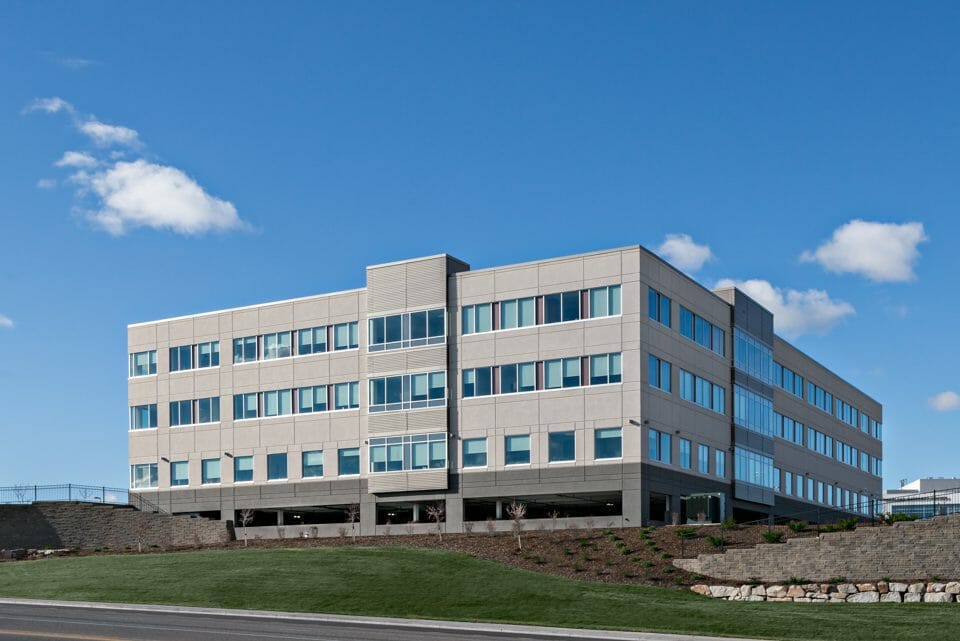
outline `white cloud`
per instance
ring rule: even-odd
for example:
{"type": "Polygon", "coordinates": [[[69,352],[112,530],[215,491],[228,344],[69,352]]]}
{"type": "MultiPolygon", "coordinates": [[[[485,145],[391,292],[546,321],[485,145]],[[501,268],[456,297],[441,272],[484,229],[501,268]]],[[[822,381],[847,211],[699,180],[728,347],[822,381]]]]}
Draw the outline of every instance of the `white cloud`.
{"type": "Polygon", "coordinates": [[[737,287],[774,314],[774,328],[777,333],[789,339],[808,334],[824,335],[845,318],[856,313],[854,307],[845,301],[831,299],[826,291],[813,289],[803,291],[791,289],[784,290],[765,280],[753,279],[742,281],[723,279],[717,283],[716,288],[737,287]]]}
{"type": "Polygon", "coordinates": [[[36,184],[37,188],[46,190],[50,189],[54,189],[57,185],[57,181],[53,179],[39,179],[36,184]]]}
{"type": "Polygon", "coordinates": [[[94,64],[93,60],[77,57],[62,57],[57,59],[58,63],[67,68],[73,70],[79,70],[94,64]]]}
{"type": "Polygon", "coordinates": [[[960,410],[960,394],[953,391],[944,391],[930,398],[928,401],[931,407],[937,411],[942,412],[953,411],[960,410]]]}
{"type": "Polygon", "coordinates": [[[85,152],[71,151],[66,151],[59,160],[53,164],[57,167],[65,167],[88,168],[97,165],[97,160],[90,154],[85,152]]]}
{"type": "Polygon", "coordinates": [[[223,231],[247,227],[246,223],[239,218],[234,204],[207,194],[200,185],[178,168],[151,163],[142,159],[130,162],[117,162],[105,170],[93,173],[79,172],[72,179],[80,184],[81,193],[92,193],[100,202],[99,209],[88,214],[92,221],[113,235],[123,235],[129,228],[150,227],[156,229],[167,229],[186,235],[202,234],[208,231],[223,231]]]}
{"type": "Polygon", "coordinates": [[[49,98],[39,98],[35,100],[22,111],[25,113],[40,111],[51,114],[63,111],[70,113],[76,112],[72,104],[58,97],[53,97],[49,98]]]}
{"type": "Polygon", "coordinates": [[[817,262],[827,270],[837,273],[856,273],[878,282],[903,282],[915,279],[913,268],[920,255],[917,246],[928,239],[922,223],[912,222],[901,224],[872,222],[856,219],[836,229],[830,239],[819,246],[816,250],[803,252],[800,258],[804,262],[817,262]]]}
{"type": "Polygon", "coordinates": [[[677,268],[687,272],[696,272],[707,262],[715,258],[708,245],[698,245],[689,234],[667,234],[663,243],[655,251],[677,268]]]}
{"type": "Polygon", "coordinates": [[[97,145],[106,147],[116,144],[134,146],[139,144],[138,133],[134,130],[130,128],[122,126],[105,124],[93,118],[79,124],[78,129],[93,140],[97,145]]]}
{"type": "Polygon", "coordinates": [[[13,328],[15,325],[13,321],[8,317],[4,315],[0,314],[0,328],[13,328]]]}

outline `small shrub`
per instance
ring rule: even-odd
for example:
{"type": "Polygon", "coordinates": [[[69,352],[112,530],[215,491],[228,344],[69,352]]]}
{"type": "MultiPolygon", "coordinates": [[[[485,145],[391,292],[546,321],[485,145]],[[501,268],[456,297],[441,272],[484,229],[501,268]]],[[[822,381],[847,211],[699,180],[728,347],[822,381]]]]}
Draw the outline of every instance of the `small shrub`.
{"type": "Polygon", "coordinates": [[[652,552],[659,552],[663,549],[658,546],[655,545],[650,548],[652,552]]]}
{"type": "Polygon", "coordinates": [[[918,516],[914,514],[893,513],[885,515],[881,519],[884,524],[889,525],[899,522],[911,522],[917,520],[918,516]]]}
{"type": "Polygon", "coordinates": [[[687,539],[696,538],[698,530],[692,527],[684,527],[682,528],[678,528],[674,531],[676,536],[682,539],[687,539]]]}
{"type": "Polygon", "coordinates": [[[662,568],[661,572],[664,574],[670,574],[674,572],[674,568],[671,566],[666,566],[662,568]]]}
{"type": "Polygon", "coordinates": [[[588,540],[584,539],[580,539],[579,543],[580,547],[589,547],[591,544],[588,540]]]}
{"type": "Polygon", "coordinates": [[[653,562],[649,561],[644,561],[642,564],[643,567],[647,568],[651,568],[655,565],[653,562]]]}
{"type": "Polygon", "coordinates": [[[605,536],[609,536],[612,535],[612,530],[608,528],[602,530],[602,534],[605,536]]]}
{"type": "Polygon", "coordinates": [[[800,585],[808,583],[808,582],[805,578],[791,577],[785,582],[789,585],[800,585]]]}
{"type": "Polygon", "coordinates": [[[607,574],[607,571],[600,568],[596,568],[598,569],[595,569],[595,573],[597,576],[601,576],[602,575],[607,574]]]}
{"type": "Polygon", "coordinates": [[[940,581],[940,576],[938,575],[933,575],[932,574],[931,579],[933,582],[937,582],[940,581]]]}
{"type": "Polygon", "coordinates": [[[783,532],[775,531],[768,531],[762,533],[763,539],[768,543],[774,544],[777,543],[781,543],[784,535],[783,532]]]}
{"type": "Polygon", "coordinates": [[[632,554],[633,554],[633,550],[625,547],[621,549],[621,554],[624,556],[628,556],[632,554]]]}
{"type": "Polygon", "coordinates": [[[541,557],[542,556],[536,555],[532,557],[532,559],[536,564],[541,565],[545,564],[546,560],[541,557]]]}
{"type": "Polygon", "coordinates": [[[808,525],[806,521],[798,520],[791,520],[788,524],[788,528],[795,533],[800,533],[806,531],[808,525]]]}
{"type": "Polygon", "coordinates": [[[662,553],[660,556],[660,558],[664,559],[668,559],[673,558],[673,555],[670,553],[662,553]]]}
{"type": "Polygon", "coordinates": [[[721,536],[708,536],[707,540],[710,545],[715,548],[722,548],[727,542],[725,538],[721,536]]]}
{"type": "Polygon", "coordinates": [[[596,542],[591,545],[591,549],[594,551],[599,551],[599,546],[596,542]]]}
{"type": "Polygon", "coordinates": [[[721,523],[721,529],[726,530],[733,530],[738,528],[736,522],[733,518],[724,519],[721,523]]]}
{"type": "Polygon", "coordinates": [[[892,582],[892,578],[888,576],[884,576],[886,577],[881,577],[881,580],[886,582],[888,583],[892,582]]]}
{"type": "Polygon", "coordinates": [[[578,573],[583,571],[584,570],[583,566],[579,563],[574,563],[572,567],[573,571],[578,573]]]}
{"type": "Polygon", "coordinates": [[[618,540],[614,545],[618,548],[624,548],[628,545],[622,540],[618,540]]]}
{"type": "Polygon", "coordinates": [[[674,582],[677,587],[682,586],[683,582],[682,578],[680,576],[676,576],[674,582]]]}
{"type": "Polygon", "coordinates": [[[592,558],[588,553],[584,553],[580,556],[583,560],[588,562],[593,560],[593,556],[592,558]]]}
{"type": "Polygon", "coordinates": [[[573,551],[568,548],[564,547],[563,549],[563,553],[565,556],[569,556],[573,555],[573,551]]]}
{"type": "Polygon", "coordinates": [[[755,586],[760,584],[761,582],[759,578],[757,577],[750,577],[746,584],[748,584],[752,586],[755,586]]]}
{"type": "Polygon", "coordinates": [[[846,581],[845,577],[831,577],[827,582],[827,583],[832,584],[837,584],[846,582],[846,581]]]}

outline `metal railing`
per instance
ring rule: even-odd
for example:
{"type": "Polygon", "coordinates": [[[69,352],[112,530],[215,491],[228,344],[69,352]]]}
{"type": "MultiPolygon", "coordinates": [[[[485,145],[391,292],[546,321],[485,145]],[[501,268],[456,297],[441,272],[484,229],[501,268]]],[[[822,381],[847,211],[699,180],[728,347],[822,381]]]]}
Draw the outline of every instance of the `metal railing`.
{"type": "Polygon", "coordinates": [[[161,508],[138,493],[122,488],[74,484],[40,485],[19,484],[0,488],[0,504],[28,504],[36,502],[90,502],[117,505],[129,505],[141,511],[150,512],[163,512],[161,508]]]}
{"type": "Polygon", "coordinates": [[[883,511],[887,514],[899,514],[914,515],[919,519],[928,519],[937,516],[943,516],[960,513],[960,488],[948,488],[921,493],[905,493],[901,495],[886,496],[883,500],[883,511]]]}

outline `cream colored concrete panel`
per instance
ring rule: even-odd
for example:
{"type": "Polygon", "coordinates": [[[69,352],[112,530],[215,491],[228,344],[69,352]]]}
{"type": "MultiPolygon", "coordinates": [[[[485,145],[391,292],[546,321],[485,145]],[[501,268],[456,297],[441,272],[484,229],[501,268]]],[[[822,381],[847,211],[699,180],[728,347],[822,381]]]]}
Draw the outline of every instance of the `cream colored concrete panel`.
{"type": "Polygon", "coordinates": [[[279,331],[273,328],[281,327],[292,328],[293,322],[293,303],[283,303],[285,304],[270,305],[259,308],[258,328],[264,333],[268,333],[271,331],[279,331]]]}
{"type": "Polygon", "coordinates": [[[360,437],[360,429],[358,413],[356,411],[344,414],[336,415],[332,415],[330,419],[330,436],[331,440],[339,442],[343,441],[358,442],[360,437]]]}
{"type": "Polygon", "coordinates": [[[607,320],[600,319],[585,322],[584,331],[584,347],[589,354],[604,352],[610,352],[621,351],[621,325],[619,318],[607,320]]]}
{"type": "Polygon", "coordinates": [[[153,349],[157,342],[157,325],[136,326],[128,329],[128,344],[130,352],[143,351],[147,349],[153,349]]]}
{"type": "Polygon", "coordinates": [[[194,396],[194,377],[191,373],[173,376],[169,380],[169,392],[171,397],[178,400],[192,399],[194,396]]]}
{"type": "Polygon", "coordinates": [[[219,395],[220,387],[220,378],[218,369],[209,371],[199,370],[195,376],[194,381],[195,393],[200,397],[206,397],[219,395]]]}
{"type": "Polygon", "coordinates": [[[209,458],[221,456],[222,452],[220,435],[221,431],[218,427],[208,428],[201,428],[199,427],[195,429],[195,435],[196,449],[203,453],[202,458],[209,458]],[[216,456],[210,456],[207,452],[216,452],[216,456]]]}
{"type": "Polygon", "coordinates": [[[292,443],[294,440],[295,429],[293,420],[284,419],[280,420],[271,420],[262,422],[260,435],[261,445],[271,447],[292,443]]]}
{"type": "Polygon", "coordinates": [[[461,402],[459,417],[459,425],[461,430],[480,429],[488,429],[493,428],[496,424],[496,403],[491,399],[466,399],[461,402]]]}
{"type": "Polygon", "coordinates": [[[232,337],[240,337],[253,335],[259,333],[259,311],[255,307],[254,309],[244,310],[233,312],[232,325],[232,337]]]}
{"type": "Polygon", "coordinates": [[[182,455],[187,455],[191,452],[195,451],[196,445],[193,430],[189,428],[179,428],[170,431],[169,438],[169,451],[171,455],[176,458],[170,460],[182,460],[186,457],[182,455]]]}
{"type": "Polygon", "coordinates": [[[234,325],[233,320],[233,313],[225,313],[217,314],[220,335],[225,342],[221,342],[221,362],[229,362],[230,358],[229,353],[232,348],[231,343],[226,339],[233,336],[234,325]]]}
{"type": "Polygon", "coordinates": [[[137,399],[148,399],[157,394],[158,386],[158,379],[155,375],[148,377],[144,377],[128,379],[128,396],[130,400],[137,399]]]}
{"type": "Polygon", "coordinates": [[[621,423],[622,401],[621,388],[612,386],[600,388],[596,391],[588,391],[584,398],[584,418],[588,421],[614,421],[617,425],[621,423]],[[601,393],[596,393],[601,389],[606,390],[601,393]]]}
{"type": "Polygon", "coordinates": [[[359,298],[356,292],[329,297],[329,313],[331,318],[331,322],[342,322],[359,319],[359,298]]]}
{"type": "Polygon", "coordinates": [[[167,323],[161,323],[156,326],[156,330],[157,340],[158,344],[166,346],[169,340],[169,328],[167,323]]]}
{"type": "Polygon", "coordinates": [[[326,321],[329,315],[329,299],[325,297],[295,302],[294,305],[294,322],[297,329],[326,324],[326,321]]]}
{"type": "Polygon", "coordinates": [[[540,412],[540,424],[556,423],[574,421],[582,421],[584,416],[584,398],[582,392],[547,392],[541,393],[540,412]]]}
{"type": "Polygon", "coordinates": [[[465,271],[458,279],[458,283],[459,301],[461,305],[465,305],[488,302],[493,302],[495,298],[495,279],[494,272],[486,272],[473,274],[465,271]]]}
{"type": "MultiPolygon", "coordinates": [[[[233,439],[233,447],[239,451],[248,448],[255,448],[260,446],[260,427],[257,421],[254,423],[235,423],[232,429],[233,439]]],[[[236,455],[242,455],[237,452],[230,452],[236,455]]]]}
{"type": "Polygon", "coordinates": [[[542,358],[547,359],[561,357],[570,357],[583,355],[584,349],[584,329],[582,323],[575,323],[542,330],[540,336],[540,353],[542,358]]]}
{"type": "Polygon", "coordinates": [[[523,362],[535,360],[539,357],[540,342],[538,330],[534,329],[520,329],[497,333],[495,347],[497,361],[502,364],[513,362],[523,362]]]}
{"type": "Polygon", "coordinates": [[[536,295],[539,284],[539,271],[536,265],[509,269],[499,269],[494,272],[495,285],[495,292],[498,300],[514,296],[519,296],[517,292],[524,291],[531,292],[527,295],[536,295]]]}
{"type": "Polygon", "coordinates": [[[640,255],[641,253],[639,249],[629,249],[620,252],[621,264],[621,274],[626,275],[637,275],[640,271],[640,255]]]}
{"type": "Polygon", "coordinates": [[[358,352],[354,350],[338,355],[331,355],[329,367],[331,379],[336,382],[353,381],[358,380],[359,373],[358,352]]]}
{"type": "Polygon", "coordinates": [[[583,280],[597,279],[608,280],[614,285],[614,281],[619,282],[619,278],[621,273],[621,259],[619,251],[610,253],[584,257],[583,262],[583,280]]]}
{"type": "Polygon", "coordinates": [[[234,393],[257,391],[259,384],[259,370],[257,364],[251,364],[233,367],[233,389],[234,393]]]}
{"type": "Polygon", "coordinates": [[[514,427],[535,425],[539,423],[539,399],[537,393],[524,393],[513,395],[506,395],[497,397],[496,408],[496,427],[514,427]]]}
{"type": "Polygon", "coordinates": [[[194,342],[204,342],[218,339],[220,330],[218,318],[214,315],[207,315],[194,318],[194,342]]]}
{"type": "Polygon", "coordinates": [[[293,380],[294,366],[291,358],[275,362],[265,361],[260,365],[260,385],[263,390],[280,389],[285,389],[293,387],[293,380]]]}
{"type": "Polygon", "coordinates": [[[539,286],[544,292],[551,291],[558,291],[564,289],[579,289],[583,280],[583,260],[577,257],[576,259],[552,261],[539,264],[539,286]]]}
{"type": "Polygon", "coordinates": [[[193,318],[181,320],[171,321],[167,323],[169,330],[169,341],[174,345],[189,344],[193,342],[194,330],[193,318]]]}
{"type": "Polygon", "coordinates": [[[329,358],[322,356],[306,356],[308,357],[294,359],[293,364],[293,370],[294,380],[297,386],[325,384],[329,381],[329,358]]]}
{"type": "MultiPolygon", "coordinates": [[[[317,413],[313,418],[309,415],[302,415],[297,417],[294,427],[294,442],[307,444],[312,443],[321,443],[330,439],[330,435],[331,431],[329,418],[317,413]]],[[[322,447],[307,447],[305,444],[303,449],[322,449],[322,447]]]]}
{"type": "Polygon", "coordinates": [[[483,366],[492,364],[495,357],[495,347],[496,343],[492,335],[481,335],[476,338],[462,341],[459,347],[459,356],[462,367],[468,368],[478,366],[483,366]]]}
{"type": "Polygon", "coordinates": [[[137,458],[152,458],[153,460],[148,462],[156,462],[158,447],[156,432],[142,433],[131,432],[128,441],[128,445],[129,457],[132,461],[137,458]]]}

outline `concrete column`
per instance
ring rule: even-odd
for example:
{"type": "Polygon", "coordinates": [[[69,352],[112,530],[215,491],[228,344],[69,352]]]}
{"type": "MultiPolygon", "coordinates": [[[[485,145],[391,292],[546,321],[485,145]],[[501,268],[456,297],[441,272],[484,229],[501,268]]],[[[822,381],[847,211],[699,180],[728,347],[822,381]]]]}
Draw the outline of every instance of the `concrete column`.
{"type": "Polygon", "coordinates": [[[376,520],[376,503],[372,496],[368,495],[362,495],[360,501],[360,516],[357,530],[358,534],[367,535],[371,535],[375,534],[376,520]]]}
{"type": "Polygon", "coordinates": [[[413,512],[412,519],[415,524],[420,522],[420,503],[413,503],[413,512]]]}
{"type": "Polygon", "coordinates": [[[496,519],[503,519],[503,501],[497,499],[496,504],[496,519]]]}
{"type": "Polygon", "coordinates": [[[277,525],[279,526],[283,526],[284,524],[284,513],[281,509],[277,513],[277,525]]]}
{"type": "Polygon", "coordinates": [[[448,496],[445,500],[446,522],[446,532],[461,532],[463,524],[463,501],[461,497],[457,496],[448,496]]]}
{"type": "Polygon", "coordinates": [[[636,489],[624,489],[622,493],[622,505],[623,523],[624,527],[638,527],[642,526],[644,522],[643,503],[643,494],[639,487],[639,482],[636,489]]]}

